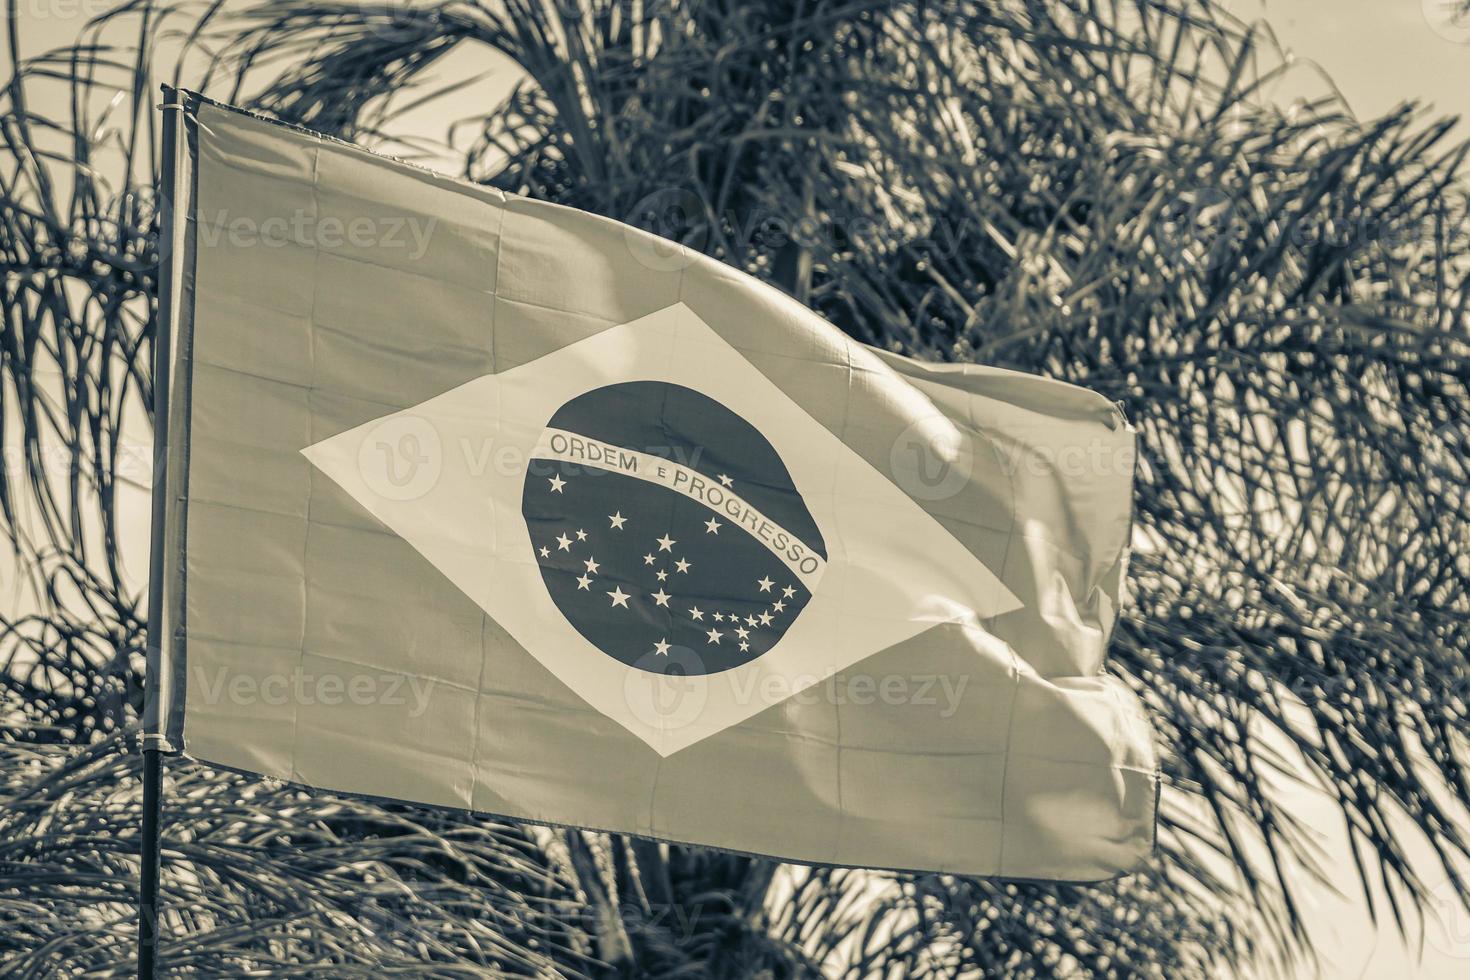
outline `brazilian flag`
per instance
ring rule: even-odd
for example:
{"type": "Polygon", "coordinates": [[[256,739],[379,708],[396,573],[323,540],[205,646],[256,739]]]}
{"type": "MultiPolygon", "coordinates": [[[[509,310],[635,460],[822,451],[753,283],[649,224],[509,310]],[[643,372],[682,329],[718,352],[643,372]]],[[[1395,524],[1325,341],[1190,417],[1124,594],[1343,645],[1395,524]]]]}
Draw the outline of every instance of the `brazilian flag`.
{"type": "Polygon", "coordinates": [[[1150,728],[1133,694],[1103,670],[1107,641],[1122,601],[1130,543],[1135,433],[1112,402],[1079,387],[973,364],[930,365],[856,343],[791,298],[719,262],[615,221],[449,178],[182,92],[169,242],[171,342],[161,561],[163,643],[150,662],[149,725],[155,743],[200,760],[307,786],[822,864],[1074,881],[1103,880],[1129,871],[1153,848],[1158,781],[1150,728]]]}

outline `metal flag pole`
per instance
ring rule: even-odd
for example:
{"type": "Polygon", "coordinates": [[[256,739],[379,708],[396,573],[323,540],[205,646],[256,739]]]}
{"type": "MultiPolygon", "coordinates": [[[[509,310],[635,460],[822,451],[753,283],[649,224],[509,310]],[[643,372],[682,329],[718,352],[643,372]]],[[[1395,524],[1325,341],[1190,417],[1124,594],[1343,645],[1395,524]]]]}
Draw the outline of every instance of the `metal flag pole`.
{"type": "Polygon", "coordinates": [[[188,178],[182,163],[183,139],[180,116],[184,108],[175,89],[163,87],[162,169],[158,197],[163,204],[157,247],[159,252],[158,307],[154,337],[154,438],[148,610],[148,651],[145,681],[145,721],[141,744],[143,763],[143,786],[140,858],[137,975],[140,980],[156,980],[158,956],[160,861],[160,833],[164,754],[169,750],[164,729],[166,720],[159,700],[166,626],[164,586],[166,531],[170,510],[166,482],[168,456],[169,402],[173,328],[176,315],[183,253],[180,232],[186,222],[179,213],[182,181],[188,178]]]}
{"type": "Polygon", "coordinates": [[[156,977],[157,951],[157,926],[160,860],[159,821],[161,805],[162,761],[163,752],[158,748],[145,745],[143,752],[143,808],[139,916],[139,939],[137,958],[139,980],[152,980],[156,977]]]}

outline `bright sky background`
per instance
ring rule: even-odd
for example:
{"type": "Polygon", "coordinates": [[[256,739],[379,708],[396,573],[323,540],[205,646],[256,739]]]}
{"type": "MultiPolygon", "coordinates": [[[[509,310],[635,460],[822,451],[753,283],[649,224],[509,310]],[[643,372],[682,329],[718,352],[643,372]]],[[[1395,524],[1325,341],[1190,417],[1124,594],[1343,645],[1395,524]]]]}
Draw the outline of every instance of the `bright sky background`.
{"type": "MultiPolygon", "coordinates": [[[[1224,6],[1245,20],[1265,19],[1275,31],[1280,42],[1302,61],[1315,62],[1331,77],[1361,119],[1379,116],[1399,103],[1411,99],[1432,104],[1439,115],[1456,115],[1470,119],[1470,17],[1454,25],[1450,0],[1225,0],[1224,6]]],[[[1299,95],[1284,88],[1277,96],[1299,95]]],[[[1458,132],[1470,136],[1464,123],[1458,132]]]]}
{"type": "MultiPolygon", "coordinates": [[[[1303,67],[1271,94],[1280,101],[1322,93],[1327,87],[1310,69],[1315,63],[1331,78],[1360,118],[1368,119],[1410,99],[1430,104],[1438,115],[1456,114],[1470,119],[1470,18],[1461,27],[1451,23],[1439,0],[1223,0],[1226,7],[1245,20],[1265,19],[1303,67]]],[[[1306,910],[1324,957],[1324,975],[1332,980],[1397,980],[1415,976],[1432,980],[1462,980],[1470,975],[1470,915],[1445,901],[1426,931],[1422,964],[1388,924],[1376,931],[1370,923],[1345,844],[1343,821],[1335,806],[1316,790],[1298,788],[1287,790],[1295,811],[1321,830],[1341,896],[1325,888],[1315,890],[1313,907],[1306,910]]],[[[86,16],[110,7],[113,0],[18,0],[23,53],[32,54],[73,41],[86,16]]],[[[488,52],[466,50],[440,66],[436,74],[445,77],[498,69],[487,85],[502,92],[518,74],[502,61],[490,61],[488,52]]],[[[413,120],[413,130],[442,138],[447,121],[440,106],[413,120]]],[[[146,498],[140,491],[126,506],[146,527],[146,498]]],[[[1408,827],[1416,852],[1428,857],[1428,849],[1408,827]]],[[[1470,124],[1461,122],[1459,136],[1470,139],[1470,124]]]]}
{"type": "MultiPolygon", "coordinates": [[[[1314,64],[1331,79],[1360,119],[1371,119],[1410,99],[1428,105],[1435,116],[1458,115],[1462,120],[1455,133],[1462,139],[1470,137],[1470,19],[1462,27],[1454,23],[1442,0],[1225,0],[1224,6],[1244,20],[1264,20],[1302,67],[1271,93],[1281,102],[1328,91],[1312,69],[1314,64]]],[[[1314,789],[1289,790],[1295,812],[1322,831],[1340,896],[1325,887],[1314,890],[1315,907],[1306,913],[1323,956],[1323,976],[1332,980],[1463,980],[1470,975],[1470,915],[1450,901],[1447,888],[1429,916],[1421,952],[1399,938],[1379,894],[1385,925],[1376,931],[1369,918],[1346,845],[1344,822],[1335,805],[1314,789]]],[[[1405,839],[1413,842],[1412,852],[1428,860],[1431,852],[1413,828],[1405,826],[1405,839]]]]}

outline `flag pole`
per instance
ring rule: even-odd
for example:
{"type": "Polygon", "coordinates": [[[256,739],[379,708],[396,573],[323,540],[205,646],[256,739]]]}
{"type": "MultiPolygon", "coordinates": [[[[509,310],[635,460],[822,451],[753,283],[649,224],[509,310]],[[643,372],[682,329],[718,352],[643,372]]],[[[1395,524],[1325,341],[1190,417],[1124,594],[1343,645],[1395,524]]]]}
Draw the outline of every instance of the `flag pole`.
{"type": "Polygon", "coordinates": [[[154,434],[148,613],[148,652],[145,677],[144,730],[141,739],[143,780],[140,858],[137,969],[138,980],[156,980],[158,965],[161,812],[164,754],[172,749],[167,740],[167,710],[160,700],[167,626],[164,595],[166,531],[170,510],[166,485],[169,436],[169,402],[173,331],[184,256],[179,231],[187,223],[179,211],[182,183],[188,176],[181,162],[183,143],[180,117],[183,109],[177,89],[163,86],[162,165],[157,198],[161,215],[156,246],[159,258],[157,312],[153,342],[153,406],[154,434]]]}
{"type": "Polygon", "coordinates": [[[159,747],[145,744],[143,751],[143,809],[139,917],[139,934],[137,960],[139,980],[156,980],[158,904],[160,861],[159,821],[161,806],[162,760],[163,753],[159,747]]]}

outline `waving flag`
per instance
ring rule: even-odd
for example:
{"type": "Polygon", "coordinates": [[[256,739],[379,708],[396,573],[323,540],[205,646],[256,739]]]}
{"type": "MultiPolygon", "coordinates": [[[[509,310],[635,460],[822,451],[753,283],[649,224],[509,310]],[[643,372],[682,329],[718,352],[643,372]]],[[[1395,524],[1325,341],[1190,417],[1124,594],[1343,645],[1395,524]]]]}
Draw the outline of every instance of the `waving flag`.
{"type": "Polygon", "coordinates": [[[153,725],[172,747],[209,762],[314,786],[563,825],[597,828],[807,862],[1067,880],[1104,879],[1132,868],[1152,847],[1157,784],[1149,728],[1132,693],[1101,670],[1128,558],[1134,434],[1113,404],[1078,387],[976,366],[929,366],[857,344],[781,293],[709,259],[609,220],[451,180],[188,96],[187,192],[177,204],[179,278],[164,589],[169,639],[152,691],[153,725]]]}

